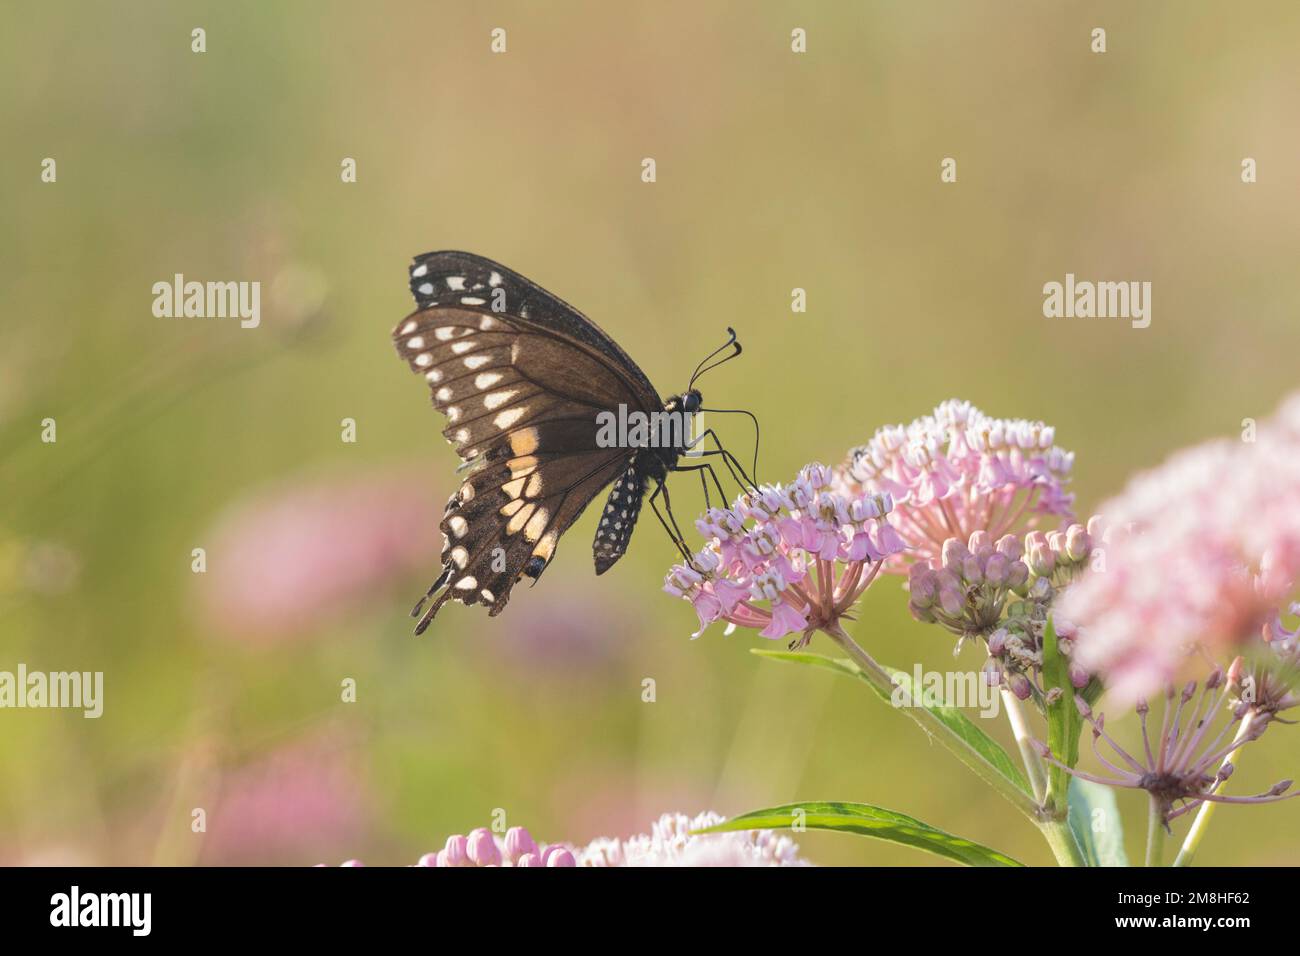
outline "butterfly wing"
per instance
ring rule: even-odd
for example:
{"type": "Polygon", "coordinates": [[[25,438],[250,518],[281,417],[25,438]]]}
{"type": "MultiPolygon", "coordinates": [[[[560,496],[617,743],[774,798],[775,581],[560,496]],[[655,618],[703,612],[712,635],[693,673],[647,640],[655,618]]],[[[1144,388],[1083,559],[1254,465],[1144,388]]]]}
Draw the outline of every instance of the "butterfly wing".
{"type": "Polygon", "coordinates": [[[397,351],[430,385],[434,405],[448,417],[444,433],[464,461],[468,475],[448,503],[441,526],[444,536],[443,573],[430,592],[443,588],[417,626],[420,633],[446,600],[488,605],[492,616],[504,609],[514,585],[524,573],[536,579],[553,558],[559,538],[603,487],[628,468],[630,450],[598,446],[596,417],[621,405],[649,413],[659,402],[645,375],[609,337],[576,310],[504,266],[463,252],[420,255],[411,268],[411,284],[419,309],[401,322],[393,333],[397,351]]]}

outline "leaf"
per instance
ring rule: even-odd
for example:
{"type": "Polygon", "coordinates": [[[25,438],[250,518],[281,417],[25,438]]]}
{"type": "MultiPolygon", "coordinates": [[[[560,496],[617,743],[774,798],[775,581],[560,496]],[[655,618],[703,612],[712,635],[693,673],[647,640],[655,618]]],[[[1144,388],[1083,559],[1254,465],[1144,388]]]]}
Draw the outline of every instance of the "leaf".
{"type": "Polygon", "coordinates": [[[852,833],[913,847],[969,866],[1020,867],[1019,862],[997,851],[938,829],[904,814],[868,804],[814,801],[780,806],[750,812],[718,825],[693,832],[706,833],[762,829],[792,829],[797,819],[807,828],[852,833]]]}
{"type": "Polygon", "coordinates": [[[1111,867],[1127,867],[1129,863],[1124,848],[1122,824],[1113,789],[1103,785],[1073,777],[1069,784],[1069,825],[1083,852],[1088,866],[1111,867]]]}
{"type": "MultiPolygon", "coordinates": [[[[1079,757],[1079,739],[1082,728],[1082,719],[1074,700],[1076,691],[1070,680],[1068,671],[1069,661],[1059,650],[1051,617],[1045,624],[1043,639],[1043,680],[1046,691],[1059,687],[1061,694],[1055,702],[1046,704],[1046,714],[1048,725],[1048,745],[1053,755],[1069,767],[1074,767],[1079,757]]],[[[1049,763],[1048,772],[1048,803],[1060,812],[1065,810],[1071,775],[1061,767],[1049,763]]]]}
{"type": "MultiPolygon", "coordinates": [[[[917,694],[912,676],[903,671],[881,665],[910,700],[916,701],[934,715],[968,747],[1026,794],[1031,794],[1028,784],[1019,768],[1003,748],[957,708],[935,703],[926,702],[923,692],[917,694]]],[[[893,706],[897,706],[883,690],[869,681],[856,664],[848,659],[836,659],[813,653],[778,651],[755,648],[750,653],[774,660],[818,666],[861,679],[882,699],[893,706]]]]}

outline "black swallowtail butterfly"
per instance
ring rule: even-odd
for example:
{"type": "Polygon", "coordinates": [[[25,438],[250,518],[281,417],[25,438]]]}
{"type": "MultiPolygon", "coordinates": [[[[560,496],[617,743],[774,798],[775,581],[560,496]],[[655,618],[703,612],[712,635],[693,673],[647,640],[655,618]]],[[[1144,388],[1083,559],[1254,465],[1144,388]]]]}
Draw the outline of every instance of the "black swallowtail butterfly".
{"type": "MultiPolygon", "coordinates": [[[[609,569],[626,551],[646,492],[652,487],[651,507],[689,560],[689,553],[671,512],[665,479],[669,471],[698,470],[708,498],[707,471],[720,494],[723,490],[709,463],[681,465],[689,435],[668,443],[613,447],[598,439],[600,413],[697,412],[702,396],[692,386],[701,373],[741,353],[735,336],[698,365],[685,392],[662,401],[644,373],[608,335],[574,308],[508,268],[473,254],[445,250],[417,256],[410,270],[410,287],[418,307],[392,332],[397,351],[430,385],[434,405],[449,419],[443,434],[453,444],[468,474],[447,504],[440,527],[444,535],[441,574],[412,612],[421,634],[446,600],[487,605],[493,617],[504,609],[514,585],[525,574],[535,581],[552,561],[560,538],[604,486],[614,482],[593,545],[597,575],[609,569]],[[667,521],[654,503],[663,496],[667,521]],[[708,361],[727,349],[734,350],[709,366],[708,361]]],[[[720,456],[732,475],[752,487],[752,480],[709,431],[717,448],[697,453],[720,456]]]]}

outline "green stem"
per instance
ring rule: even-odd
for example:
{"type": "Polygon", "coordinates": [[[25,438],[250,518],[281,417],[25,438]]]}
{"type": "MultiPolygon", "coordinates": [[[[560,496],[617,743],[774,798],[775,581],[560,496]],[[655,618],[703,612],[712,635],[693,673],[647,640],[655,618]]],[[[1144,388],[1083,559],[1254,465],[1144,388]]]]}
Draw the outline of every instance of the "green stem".
{"type": "Polygon", "coordinates": [[[1161,866],[1166,831],[1165,824],[1159,803],[1153,796],[1150,801],[1148,820],[1148,831],[1145,863],[1145,867],[1156,867],[1161,866]]]}
{"type": "Polygon", "coordinates": [[[1038,821],[1039,827],[1060,866],[1086,867],[1087,862],[1074,834],[1066,820],[1050,819],[1038,821]]]}
{"type": "Polygon", "coordinates": [[[1039,805],[1043,802],[1046,791],[1046,774],[1042,760],[1037,751],[1032,747],[1032,739],[1019,700],[1005,685],[1001,691],[1003,705],[1020,751],[1035,800],[1039,805]]]}
{"type": "MultiPolygon", "coordinates": [[[[925,707],[907,707],[901,709],[928,733],[942,743],[971,770],[1036,823],[1042,825],[1040,809],[1030,796],[957,735],[925,707]]],[[[895,689],[893,678],[859,645],[837,624],[833,624],[825,631],[856,663],[870,682],[889,696],[895,689]]]]}
{"type": "MultiPolygon", "coordinates": [[[[1217,803],[1207,800],[1202,803],[1172,865],[1176,867],[1190,866],[1207,829],[1217,803]]],[[[1234,747],[1224,758],[1221,765],[1235,762],[1240,743],[1249,732],[1252,722],[1256,715],[1251,709],[1241,721],[1234,738],[1234,747]]],[[[1209,792],[1214,794],[1220,787],[1216,784],[1209,792]]]]}

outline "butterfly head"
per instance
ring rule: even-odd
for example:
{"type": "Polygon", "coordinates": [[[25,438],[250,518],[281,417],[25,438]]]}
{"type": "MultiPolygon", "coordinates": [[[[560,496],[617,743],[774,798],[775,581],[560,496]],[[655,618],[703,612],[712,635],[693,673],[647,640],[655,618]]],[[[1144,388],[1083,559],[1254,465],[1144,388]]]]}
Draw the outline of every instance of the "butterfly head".
{"type": "Polygon", "coordinates": [[[702,405],[702,396],[699,390],[695,389],[690,389],[681,396],[681,407],[684,412],[688,414],[692,414],[698,411],[702,405]]]}

